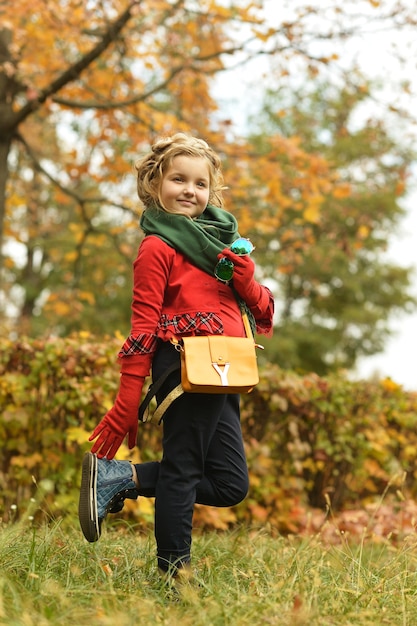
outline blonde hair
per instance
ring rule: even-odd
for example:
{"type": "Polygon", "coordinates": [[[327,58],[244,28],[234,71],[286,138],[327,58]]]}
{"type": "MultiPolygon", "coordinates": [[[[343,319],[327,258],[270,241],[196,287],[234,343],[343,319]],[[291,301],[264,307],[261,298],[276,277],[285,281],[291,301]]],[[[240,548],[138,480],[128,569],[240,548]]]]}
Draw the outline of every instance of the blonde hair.
{"type": "Polygon", "coordinates": [[[137,171],[137,190],[139,198],[146,208],[157,203],[161,206],[160,195],[161,183],[164,175],[169,168],[174,158],[178,156],[185,156],[197,158],[205,158],[209,166],[209,203],[223,208],[223,201],[222,190],[224,189],[220,158],[204,140],[181,133],[178,133],[170,137],[160,139],[152,145],[151,152],[134,164],[137,171]]]}

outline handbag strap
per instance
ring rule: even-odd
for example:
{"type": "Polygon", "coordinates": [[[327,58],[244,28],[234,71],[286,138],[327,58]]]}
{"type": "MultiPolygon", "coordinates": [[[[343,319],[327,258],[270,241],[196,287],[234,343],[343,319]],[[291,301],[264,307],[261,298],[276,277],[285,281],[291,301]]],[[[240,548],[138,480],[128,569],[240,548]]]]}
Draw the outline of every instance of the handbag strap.
{"type": "Polygon", "coordinates": [[[151,384],[147,393],[144,399],[141,403],[139,407],[138,414],[138,420],[143,422],[147,421],[147,411],[150,403],[153,397],[157,394],[161,387],[168,377],[172,373],[180,368],[180,363],[178,362],[173,365],[166,370],[158,379],[158,380],[151,384]]]}
{"type": "Polygon", "coordinates": [[[247,313],[246,312],[242,312],[242,318],[245,330],[246,336],[249,338],[253,338],[253,334],[248,317],[247,313]]]}

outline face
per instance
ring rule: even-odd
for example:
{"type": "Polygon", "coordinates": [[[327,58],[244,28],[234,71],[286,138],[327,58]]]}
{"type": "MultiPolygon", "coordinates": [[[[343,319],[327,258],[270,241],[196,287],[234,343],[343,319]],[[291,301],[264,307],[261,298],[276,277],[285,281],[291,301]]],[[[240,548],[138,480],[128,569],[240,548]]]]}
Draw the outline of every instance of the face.
{"type": "Polygon", "coordinates": [[[162,205],[168,212],[186,215],[191,218],[195,218],[202,214],[206,207],[209,199],[210,186],[209,165],[206,159],[202,157],[190,157],[183,155],[172,158],[172,163],[162,179],[160,191],[160,198],[162,205]]]}

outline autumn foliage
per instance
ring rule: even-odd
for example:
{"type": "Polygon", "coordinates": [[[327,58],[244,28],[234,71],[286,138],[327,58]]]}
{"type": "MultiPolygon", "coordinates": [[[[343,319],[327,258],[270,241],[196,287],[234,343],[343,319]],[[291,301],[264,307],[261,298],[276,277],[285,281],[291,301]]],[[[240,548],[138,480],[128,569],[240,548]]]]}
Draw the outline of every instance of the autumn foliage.
{"type": "MultiPolygon", "coordinates": [[[[240,233],[253,239],[259,278],[273,286],[278,309],[278,331],[266,346],[266,359],[286,368],[323,373],[353,366],[358,356],[380,352],[388,333],[389,315],[411,308],[410,271],[387,261],[384,253],[403,213],[400,202],[407,192],[414,151],[399,126],[415,118],[413,107],[395,108],[410,85],[393,81],[386,119],[379,119],[373,104],[382,99],[357,68],[338,62],[338,53],[355,48],[355,39],[393,28],[405,35],[416,28],[415,11],[406,0],[329,3],[324,17],[322,3],[229,1],[113,0],[109,2],[69,0],[23,0],[0,3],[0,329],[0,343],[0,517],[7,520],[26,511],[31,497],[38,502],[36,517],[75,519],[81,460],[90,432],[113,402],[119,384],[115,355],[129,329],[132,265],[140,240],[133,162],[160,136],[183,130],[205,138],[222,157],[227,187],[226,206],[238,217],[240,233]],[[235,107],[223,107],[227,97],[214,89],[217,80],[243,66],[245,79],[232,97],[235,107]],[[236,121],[249,103],[256,119],[245,118],[244,131],[236,121]],[[273,20],[265,9],[277,5],[273,20]],[[124,336],[108,337],[118,328],[124,336]]],[[[195,524],[203,528],[226,529],[240,523],[258,524],[285,533],[322,529],[326,514],[338,515],[340,529],[352,532],[374,520],[382,534],[390,531],[393,510],[405,529],[414,526],[417,437],[414,431],[417,398],[388,380],[377,383],[352,382],[341,376],[298,375],[264,362],[260,386],[242,400],[242,420],[252,483],[248,499],[233,509],[196,508],[195,524]],[[383,513],[381,497],[391,513],[383,513]]],[[[139,428],[138,448],[130,452],[123,446],[118,455],[135,461],[159,459],[161,429],[150,423],[139,428]]],[[[128,501],[122,515],[145,526],[152,523],[152,502],[144,498],[138,504],[128,501]]],[[[400,78],[383,74],[386,97],[389,81],[400,78]]]]}
{"type": "MultiPolygon", "coordinates": [[[[411,528],[416,511],[410,499],[416,496],[417,456],[417,436],[415,429],[417,394],[405,392],[390,379],[376,383],[351,381],[339,376],[321,378],[313,374],[301,376],[269,366],[262,368],[260,384],[251,394],[242,398],[242,420],[250,472],[250,492],[247,499],[237,507],[226,509],[196,507],[195,524],[203,528],[226,529],[240,523],[265,526],[281,533],[304,532],[321,528],[329,508],[347,528],[363,526],[382,498],[402,509],[403,518],[411,528]]],[[[92,429],[112,403],[118,386],[118,374],[114,356],[121,341],[120,337],[99,341],[85,333],[65,339],[42,341],[23,339],[17,342],[0,341],[0,438],[2,442],[0,473],[0,517],[8,520],[17,506],[17,515],[26,510],[31,497],[39,499],[38,518],[63,516],[72,520],[76,512],[82,455],[89,447],[87,440],[92,429]]],[[[138,447],[130,453],[123,445],[117,458],[130,458],[136,462],[159,459],[161,428],[149,422],[139,428],[138,447]]],[[[139,504],[127,501],[123,515],[145,526],[152,523],[152,502],[142,497],[139,504]]]]}
{"type": "MultiPolygon", "coordinates": [[[[285,367],[327,373],[330,369],[353,368],[359,356],[380,352],[389,333],[388,317],[413,307],[409,269],[388,263],[384,253],[402,215],[400,202],[408,189],[415,142],[399,132],[398,120],[410,122],[415,112],[405,104],[394,120],[390,97],[385,104],[390,116],[380,120],[380,93],[353,62],[338,56],[355,48],[355,38],[367,39],[378,32],[414,33],[415,13],[406,0],[372,2],[365,0],[328,4],[324,15],[322,2],[278,2],[211,0],[176,2],[169,0],[89,0],[21,0],[0,4],[0,334],[37,337],[89,330],[97,334],[128,332],[131,294],[131,266],[141,239],[133,162],[148,151],[156,137],[182,131],[204,137],[223,158],[226,186],[226,207],[237,217],[241,234],[253,239],[260,279],[268,280],[280,304],[276,320],[280,330],[273,345],[274,361],[285,367]]],[[[393,99],[407,94],[408,87],[395,72],[391,75],[393,99]]],[[[400,53],[387,44],[386,51],[399,62],[400,53]]]]}

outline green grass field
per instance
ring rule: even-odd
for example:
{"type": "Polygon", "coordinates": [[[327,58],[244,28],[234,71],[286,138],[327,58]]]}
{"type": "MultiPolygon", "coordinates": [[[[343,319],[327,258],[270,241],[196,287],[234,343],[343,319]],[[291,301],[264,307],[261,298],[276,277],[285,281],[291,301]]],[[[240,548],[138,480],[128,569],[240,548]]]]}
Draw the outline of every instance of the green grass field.
{"type": "Polygon", "coordinates": [[[68,522],[36,527],[27,519],[17,523],[0,526],[0,624],[10,626],[38,626],[65,625],[82,626],[179,625],[183,626],[264,625],[301,626],[352,625],[417,625],[417,536],[409,537],[397,546],[387,541],[375,542],[368,538],[351,545],[346,537],[336,546],[324,546],[319,536],[308,538],[291,538],[273,537],[265,532],[245,529],[229,533],[196,534],[193,545],[194,579],[177,590],[159,578],[155,563],[155,546],[153,537],[124,523],[110,525],[97,544],[88,544],[82,537],[75,519],[72,527],[68,522]]]}

